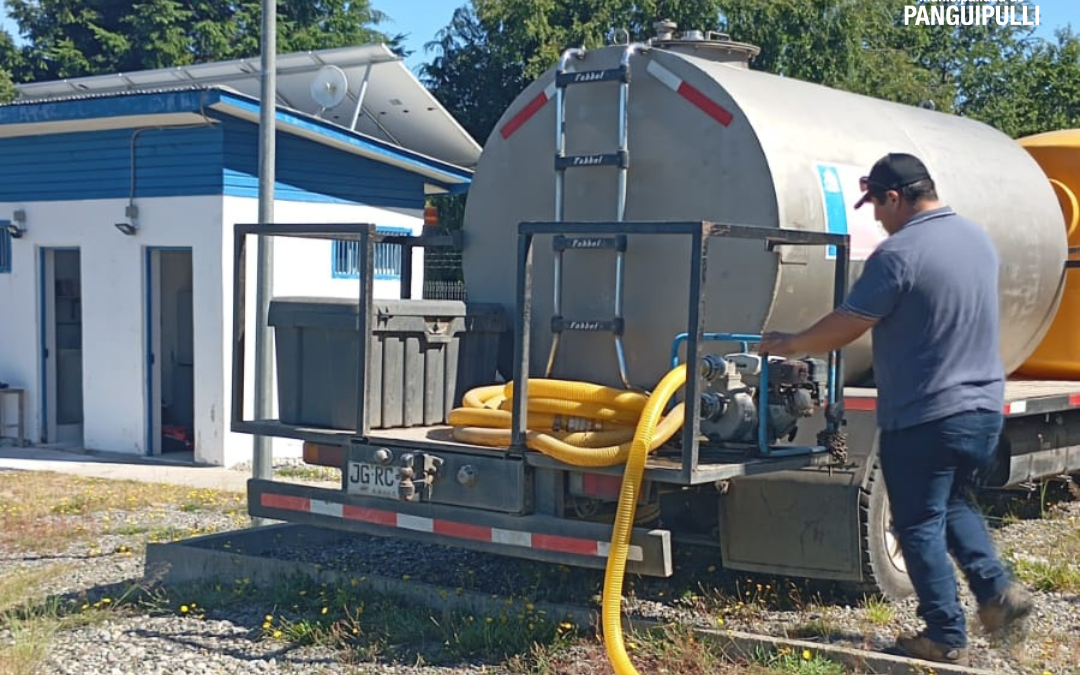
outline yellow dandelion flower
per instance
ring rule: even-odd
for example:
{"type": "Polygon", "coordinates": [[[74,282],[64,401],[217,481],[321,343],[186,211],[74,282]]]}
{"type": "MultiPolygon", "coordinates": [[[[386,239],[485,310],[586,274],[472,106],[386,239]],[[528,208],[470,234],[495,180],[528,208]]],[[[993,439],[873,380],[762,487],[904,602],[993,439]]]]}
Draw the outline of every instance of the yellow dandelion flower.
{"type": "Polygon", "coordinates": [[[802,657],[803,659],[808,661],[812,659],[812,654],[810,650],[806,649],[804,649],[802,653],[802,657]]]}
{"type": "Polygon", "coordinates": [[[280,639],[282,636],[282,632],[279,630],[275,630],[272,636],[276,639],[280,639]]]}
{"type": "Polygon", "coordinates": [[[718,617],[717,620],[717,625],[723,626],[725,623],[725,621],[723,617],[718,617]]]}
{"type": "Polygon", "coordinates": [[[321,610],[321,614],[325,616],[328,612],[328,608],[327,607],[323,607],[321,610]]]}
{"type": "Polygon", "coordinates": [[[185,614],[189,612],[189,607],[186,605],[181,605],[180,609],[180,613],[185,614]]]}
{"type": "Polygon", "coordinates": [[[273,620],[273,615],[267,615],[264,617],[266,622],[272,622],[273,620]]]}

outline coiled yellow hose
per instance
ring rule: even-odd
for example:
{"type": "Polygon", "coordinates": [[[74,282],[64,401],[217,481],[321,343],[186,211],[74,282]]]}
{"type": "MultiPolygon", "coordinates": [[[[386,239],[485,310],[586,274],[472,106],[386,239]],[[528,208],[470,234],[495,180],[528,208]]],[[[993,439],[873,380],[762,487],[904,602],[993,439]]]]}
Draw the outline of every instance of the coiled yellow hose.
{"type": "MultiPolygon", "coordinates": [[[[685,407],[681,402],[660,420],[663,409],[686,380],[686,365],[680,365],[668,372],[650,396],[591,383],[540,379],[529,379],[528,386],[526,446],[568,464],[583,467],[602,467],[625,463],[605,574],[602,604],[602,624],[607,654],[618,675],[637,675],[626,651],[622,632],[621,611],[622,589],[631,534],[647,455],[665,443],[684,425],[685,407]]],[[[511,437],[513,388],[511,384],[475,388],[465,395],[462,408],[455,409],[449,416],[455,438],[462,441],[492,447],[509,447],[511,437]]]]}

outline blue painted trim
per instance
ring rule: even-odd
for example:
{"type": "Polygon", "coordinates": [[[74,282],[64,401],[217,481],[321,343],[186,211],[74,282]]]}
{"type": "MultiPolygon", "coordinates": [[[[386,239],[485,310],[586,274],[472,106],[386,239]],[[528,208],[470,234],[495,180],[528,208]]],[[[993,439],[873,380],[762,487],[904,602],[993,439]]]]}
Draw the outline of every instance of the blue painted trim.
{"type": "MultiPolygon", "coordinates": [[[[210,88],[199,90],[152,92],[128,92],[89,98],[34,102],[0,105],[0,124],[30,124],[50,122],[69,122],[99,118],[186,113],[195,113],[217,118],[222,114],[247,120],[259,114],[258,99],[220,89],[210,88]]],[[[341,143],[360,151],[399,164],[405,170],[437,175],[426,179],[448,189],[464,187],[472,182],[472,171],[351,131],[339,126],[302,113],[278,109],[275,117],[282,126],[280,130],[293,135],[303,132],[316,135],[316,141],[325,145],[341,143]]]]}
{"type": "MultiPolygon", "coordinates": [[[[146,348],[144,362],[147,369],[147,415],[146,419],[147,427],[147,442],[145,456],[153,456],[154,408],[153,386],[154,382],[153,377],[152,349],[153,344],[153,273],[152,256],[154,252],[180,251],[192,253],[192,267],[194,267],[194,257],[193,248],[189,246],[155,246],[146,248],[145,268],[146,276],[145,280],[146,298],[145,306],[146,312],[144,321],[146,329],[146,348]]],[[[157,411],[157,416],[161,414],[159,405],[157,411]]]]}
{"type": "Polygon", "coordinates": [[[145,253],[145,291],[146,295],[145,302],[145,308],[146,312],[144,321],[146,329],[146,345],[144,357],[144,362],[147,368],[147,381],[146,420],[147,427],[146,438],[147,443],[144,452],[145,456],[153,456],[153,437],[154,427],[153,406],[154,402],[153,391],[154,382],[153,377],[152,349],[153,343],[153,269],[152,260],[154,248],[148,247],[145,253]]]}
{"type": "MultiPolygon", "coordinates": [[[[332,279],[352,280],[359,279],[359,273],[345,272],[338,271],[336,263],[339,256],[339,250],[342,245],[352,243],[358,245],[358,242],[347,242],[343,240],[332,240],[331,253],[331,275],[332,279]]],[[[376,226],[377,234],[407,236],[412,234],[412,230],[408,227],[398,226],[376,226]]],[[[400,281],[401,273],[396,274],[373,274],[373,280],[400,281]]],[[[376,256],[379,248],[377,247],[386,245],[376,243],[376,256]]]]}
{"type": "Polygon", "coordinates": [[[41,364],[41,379],[40,383],[41,401],[41,418],[39,424],[38,437],[41,441],[48,442],[48,389],[47,360],[44,353],[47,348],[46,284],[46,252],[50,249],[40,248],[39,253],[40,266],[39,271],[39,300],[40,322],[39,356],[41,364]]]}
{"type": "MultiPolygon", "coordinates": [[[[419,169],[433,170],[445,174],[447,183],[471,183],[473,172],[366,136],[362,136],[337,125],[306,115],[287,110],[277,109],[277,120],[300,130],[314,132],[332,141],[343,142],[353,147],[363,149],[391,160],[397,161],[419,169]]],[[[223,106],[231,106],[253,115],[259,115],[259,105],[257,101],[246,96],[228,92],[221,92],[218,109],[228,112],[223,106]]]]}
{"type": "MultiPolygon", "coordinates": [[[[39,343],[39,356],[41,360],[41,382],[40,386],[42,397],[42,416],[39,429],[39,438],[46,442],[54,442],[58,439],[49,439],[48,434],[48,400],[49,386],[47,368],[47,360],[44,355],[47,348],[47,337],[46,294],[46,256],[48,252],[71,251],[81,251],[78,246],[61,246],[57,247],[40,247],[40,270],[39,274],[40,290],[40,321],[41,333],[39,343]]],[[[54,259],[54,281],[55,279],[55,257],[54,259]]],[[[55,353],[49,356],[55,360],[55,353]]],[[[54,307],[54,321],[55,319],[55,305],[54,307]]],[[[80,266],[82,262],[80,254],[80,266]]]]}
{"type": "Polygon", "coordinates": [[[221,99],[224,91],[215,89],[162,92],[135,92],[89,98],[20,103],[0,106],[0,124],[24,124],[72,121],[105,117],[152,115],[201,112],[221,99]]]}
{"type": "Polygon", "coordinates": [[[6,228],[11,224],[11,220],[0,220],[0,273],[10,273],[12,269],[13,248],[11,235],[6,228]]]}

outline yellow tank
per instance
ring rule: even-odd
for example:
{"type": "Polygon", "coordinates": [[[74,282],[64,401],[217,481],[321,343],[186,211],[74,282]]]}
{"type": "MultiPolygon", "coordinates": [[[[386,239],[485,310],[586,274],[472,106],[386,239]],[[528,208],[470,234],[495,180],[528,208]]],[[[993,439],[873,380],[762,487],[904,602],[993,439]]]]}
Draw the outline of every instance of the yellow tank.
{"type": "MultiPolygon", "coordinates": [[[[1039,346],[1017,372],[1017,374],[1036,378],[1076,380],[1080,379],[1080,269],[1066,271],[1066,281],[1062,300],[1052,324],[1039,346]]],[[[1080,128],[1045,133],[1022,138],[1018,141],[1033,157],[1049,178],[1063,211],[1069,248],[1080,247],[1080,128]]]]}

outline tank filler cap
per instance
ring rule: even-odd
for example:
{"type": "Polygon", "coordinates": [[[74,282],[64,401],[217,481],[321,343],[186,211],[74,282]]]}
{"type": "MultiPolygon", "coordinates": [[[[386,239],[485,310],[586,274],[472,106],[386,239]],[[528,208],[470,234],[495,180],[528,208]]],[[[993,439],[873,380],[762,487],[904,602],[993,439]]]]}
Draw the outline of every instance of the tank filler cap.
{"type": "Polygon", "coordinates": [[[760,46],[732,41],[731,35],[714,31],[687,30],[680,34],[676,33],[677,23],[666,19],[654,23],[653,27],[657,35],[649,40],[649,46],[743,67],[749,67],[749,62],[760,53],[760,46]]]}

